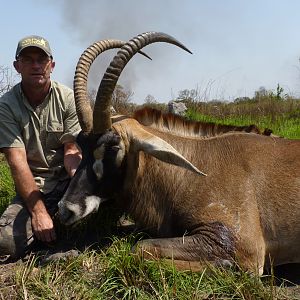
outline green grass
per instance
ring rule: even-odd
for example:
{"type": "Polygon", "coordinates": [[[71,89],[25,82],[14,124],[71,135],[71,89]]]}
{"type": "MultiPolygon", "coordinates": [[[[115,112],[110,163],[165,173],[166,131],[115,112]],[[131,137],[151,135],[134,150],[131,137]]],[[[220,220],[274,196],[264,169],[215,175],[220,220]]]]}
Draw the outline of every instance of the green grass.
{"type": "Polygon", "coordinates": [[[272,276],[259,278],[243,272],[229,270],[215,269],[208,266],[203,272],[178,272],[172,266],[162,261],[147,261],[132,254],[131,249],[133,241],[132,237],[120,239],[115,238],[110,246],[103,251],[86,251],[77,258],[65,261],[58,261],[47,265],[42,268],[36,268],[36,256],[29,259],[27,263],[17,267],[13,282],[16,299],[55,299],[59,300],[68,299],[131,299],[180,299],[184,300],[189,299],[288,299],[283,297],[284,289],[275,288],[272,276]]]}
{"type": "Polygon", "coordinates": [[[15,193],[14,186],[10,171],[8,166],[3,159],[0,159],[0,215],[2,214],[4,210],[7,206],[11,199],[14,197],[15,193]]]}

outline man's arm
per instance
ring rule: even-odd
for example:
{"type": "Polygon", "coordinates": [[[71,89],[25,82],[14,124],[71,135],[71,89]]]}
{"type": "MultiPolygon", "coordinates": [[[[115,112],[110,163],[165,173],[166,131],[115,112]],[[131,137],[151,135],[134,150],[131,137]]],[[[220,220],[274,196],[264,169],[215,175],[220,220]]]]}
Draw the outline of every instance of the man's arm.
{"type": "Polygon", "coordinates": [[[32,228],[36,238],[44,242],[50,242],[55,240],[56,238],[53,222],[50,216],[47,211],[41,196],[41,194],[35,182],[34,178],[27,162],[25,148],[4,148],[0,150],[2,150],[6,157],[8,163],[10,167],[11,172],[15,185],[16,189],[19,194],[23,199],[26,206],[31,216],[32,228]]]}
{"type": "Polygon", "coordinates": [[[68,143],[64,143],[64,165],[66,170],[70,177],[73,177],[79,165],[82,158],[81,152],[80,151],[76,145],[75,143],[67,142],[68,143]]]}

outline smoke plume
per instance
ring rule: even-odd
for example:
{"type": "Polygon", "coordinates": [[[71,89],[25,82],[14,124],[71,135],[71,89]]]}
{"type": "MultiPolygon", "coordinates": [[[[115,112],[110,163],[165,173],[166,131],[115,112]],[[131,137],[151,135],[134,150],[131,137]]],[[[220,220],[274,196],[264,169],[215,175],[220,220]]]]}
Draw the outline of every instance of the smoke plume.
{"type": "MultiPolygon", "coordinates": [[[[120,39],[126,41],[140,33],[148,31],[160,31],[171,35],[186,45],[192,51],[194,50],[186,42],[192,33],[190,26],[182,16],[189,14],[188,10],[192,8],[181,1],[175,0],[154,1],[132,0],[121,1],[117,0],[88,1],[72,0],[51,0],[48,5],[58,7],[62,17],[62,28],[67,31],[70,38],[82,47],[82,52],[95,41],[106,39],[120,39]]],[[[177,88],[172,80],[173,75],[179,76],[177,69],[185,60],[192,64],[192,56],[173,46],[159,43],[147,46],[144,50],[153,60],[151,61],[142,56],[137,54],[126,67],[120,78],[119,83],[134,93],[133,100],[137,103],[142,103],[147,95],[151,94],[160,102],[166,102],[171,100],[173,92],[181,88],[188,88],[182,86],[177,88]],[[162,99],[158,99],[158,95],[164,95],[162,99]]],[[[101,78],[112,57],[118,51],[115,49],[101,55],[91,68],[89,78],[89,89],[93,88],[97,89],[101,78]]]]}

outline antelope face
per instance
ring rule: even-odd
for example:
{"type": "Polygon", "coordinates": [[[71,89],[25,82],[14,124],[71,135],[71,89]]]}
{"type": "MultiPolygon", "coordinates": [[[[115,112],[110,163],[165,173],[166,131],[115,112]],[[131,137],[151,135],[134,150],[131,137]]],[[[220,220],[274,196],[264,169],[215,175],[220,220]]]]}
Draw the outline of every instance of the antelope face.
{"type": "MultiPolygon", "coordinates": [[[[96,140],[96,146],[92,146],[90,142],[86,140],[78,142],[82,150],[83,159],[70,183],[66,192],[58,205],[59,210],[58,214],[61,222],[66,225],[72,225],[92,213],[97,212],[100,204],[113,196],[114,192],[116,192],[121,184],[121,165],[123,161],[125,151],[123,143],[118,135],[110,131],[96,140]]],[[[79,137],[79,140],[84,138],[79,137]]]]}

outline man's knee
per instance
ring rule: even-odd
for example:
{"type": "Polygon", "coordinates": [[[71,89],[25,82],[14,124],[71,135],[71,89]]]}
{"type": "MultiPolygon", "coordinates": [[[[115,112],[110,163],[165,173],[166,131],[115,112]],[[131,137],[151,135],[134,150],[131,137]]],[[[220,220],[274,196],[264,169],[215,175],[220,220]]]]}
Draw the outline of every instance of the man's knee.
{"type": "Polygon", "coordinates": [[[8,206],[8,207],[0,218],[0,256],[8,256],[12,258],[16,258],[24,256],[27,249],[33,240],[33,236],[31,226],[31,222],[30,217],[27,211],[22,205],[16,204],[12,204],[8,206]]]}
{"type": "Polygon", "coordinates": [[[22,256],[22,252],[24,252],[19,245],[17,245],[15,241],[9,226],[3,226],[2,222],[0,221],[1,222],[0,227],[0,256],[1,258],[5,257],[16,258],[20,256],[22,256]]]}

